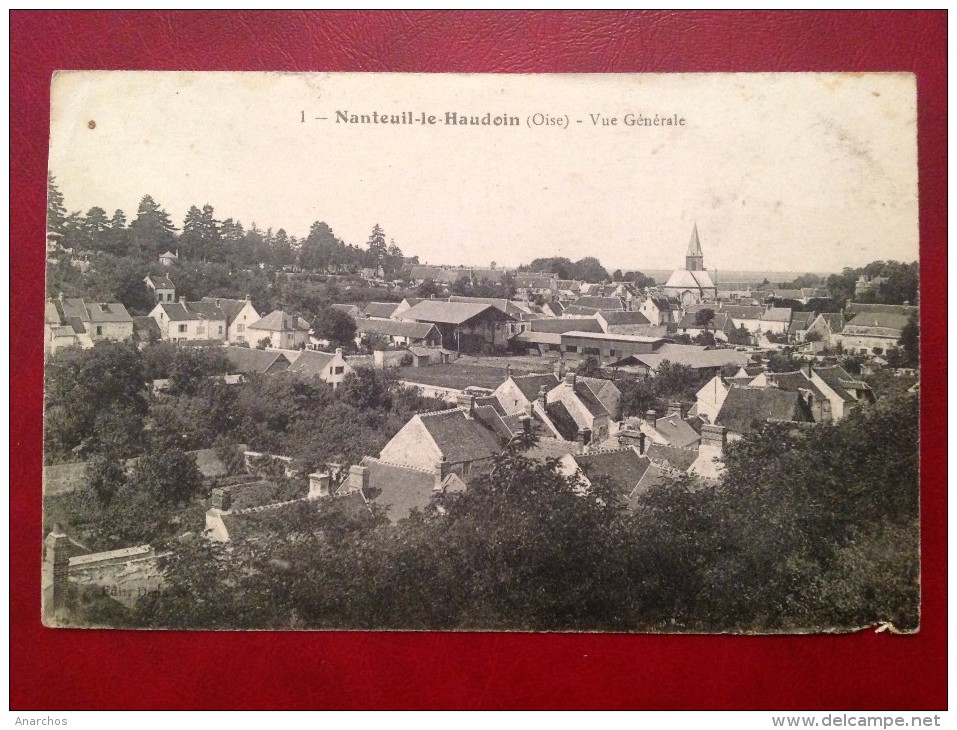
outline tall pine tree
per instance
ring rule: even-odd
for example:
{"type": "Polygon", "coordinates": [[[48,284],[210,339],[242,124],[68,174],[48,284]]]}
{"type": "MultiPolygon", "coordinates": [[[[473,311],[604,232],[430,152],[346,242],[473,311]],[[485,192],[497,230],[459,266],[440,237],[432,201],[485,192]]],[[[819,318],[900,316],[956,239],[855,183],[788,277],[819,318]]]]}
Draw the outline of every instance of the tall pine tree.
{"type": "Polygon", "coordinates": [[[64,198],[56,183],[55,178],[52,173],[48,173],[48,180],[47,238],[48,247],[55,247],[60,245],[63,235],[67,212],[64,203],[64,198]]]}
{"type": "Polygon", "coordinates": [[[151,196],[145,195],[141,200],[138,208],[137,215],[131,226],[133,241],[137,249],[143,254],[150,257],[156,256],[168,251],[175,249],[177,241],[176,230],[167,212],[158,205],[151,196]]]}

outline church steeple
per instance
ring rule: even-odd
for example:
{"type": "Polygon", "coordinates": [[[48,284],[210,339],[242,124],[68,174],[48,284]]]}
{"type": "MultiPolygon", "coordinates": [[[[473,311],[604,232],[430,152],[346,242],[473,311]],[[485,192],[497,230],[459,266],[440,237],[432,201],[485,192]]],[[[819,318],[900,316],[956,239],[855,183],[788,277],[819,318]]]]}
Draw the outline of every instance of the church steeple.
{"type": "Polygon", "coordinates": [[[686,257],[686,270],[693,271],[704,271],[703,254],[699,239],[696,223],[695,222],[686,257]]]}

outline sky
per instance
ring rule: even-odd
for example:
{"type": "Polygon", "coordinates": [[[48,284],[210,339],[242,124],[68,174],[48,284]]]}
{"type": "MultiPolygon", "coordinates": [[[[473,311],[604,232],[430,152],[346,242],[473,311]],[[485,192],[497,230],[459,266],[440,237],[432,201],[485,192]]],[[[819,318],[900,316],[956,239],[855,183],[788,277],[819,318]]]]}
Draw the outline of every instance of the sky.
{"type": "Polygon", "coordinates": [[[53,80],[50,165],[69,210],[122,209],[132,221],[140,199],[149,193],[180,227],[189,206],[213,205],[216,216],[304,237],[313,221],[324,221],[346,242],[364,246],[375,223],[408,254],[430,263],[515,266],[543,256],[596,257],[610,270],[682,268],[693,225],[697,224],[707,269],[830,272],[880,259],[912,261],[918,258],[916,86],[911,74],[456,75],[127,72],[59,72],[53,80]],[[517,125],[446,125],[446,113],[516,121],[517,125]],[[344,119],[374,113],[414,118],[413,124],[353,123],[344,119]],[[652,119],[651,126],[625,124],[638,116],[652,119]]]}

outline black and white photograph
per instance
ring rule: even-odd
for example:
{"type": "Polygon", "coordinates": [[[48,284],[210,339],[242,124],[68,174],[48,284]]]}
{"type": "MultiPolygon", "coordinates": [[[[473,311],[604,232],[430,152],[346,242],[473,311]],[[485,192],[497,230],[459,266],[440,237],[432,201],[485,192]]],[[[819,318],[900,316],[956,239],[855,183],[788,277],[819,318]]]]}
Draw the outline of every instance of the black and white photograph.
{"type": "Polygon", "coordinates": [[[914,634],[920,627],[918,167],[916,77],[907,73],[467,74],[60,71],[52,77],[44,309],[42,620],[47,627],[220,630],[494,631],[707,634],[843,633],[865,629],[914,634]]]}

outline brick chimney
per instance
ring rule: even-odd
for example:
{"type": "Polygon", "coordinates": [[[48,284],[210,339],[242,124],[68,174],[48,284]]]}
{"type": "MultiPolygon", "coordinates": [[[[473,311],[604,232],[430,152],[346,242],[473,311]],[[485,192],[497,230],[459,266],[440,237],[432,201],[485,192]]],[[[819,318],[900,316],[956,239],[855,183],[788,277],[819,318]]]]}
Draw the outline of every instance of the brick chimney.
{"type": "Polygon", "coordinates": [[[569,370],[564,376],[564,384],[572,388],[574,388],[576,381],[576,374],[574,370],[569,370]]]}
{"type": "Polygon", "coordinates": [[[538,398],[537,399],[542,409],[544,410],[547,404],[547,389],[545,385],[542,385],[539,390],[538,398]]]}
{"type": "Polygon", "coordinates": [[[308,475],[309,481],[309,492],[306,498],[313,499],[330,496],[330,485],[331,479],[330,474],[317,472],[308,475]]]}
{"type": "Polygon", "coordinates": [[[645,414],[645,419],[648,424],[653,427],[657,426],[656,425],[657,417],[656,411],[648,409],[645,414]]]}
{"type": "Polygon", "coordinates": [[[523,433],[530,434],[532,430],[532,421],[531,417],[527,414],[523,413],[519,418],[519,422],[521,426],[523,433]]]}
{"type": "Polygon", "coordinates": [[[349,468],[348,483],[348,491],[352,492],[359,491],[368,490],[370,477],[368,467],[358,465],[354,465],[349,468]]]}
{"type": "Polygon", "coordinates": [[[727,432],[725,428],[721,426],[712,424],[703,424],[701,432],[701,447],[708,446],[718,449],[722,454],[727,442],[727,432]]]}
{"type": "Polygon", "coordinates": [[[682,415],[682,402],[675,400],[673,400],[668,402],[667,416],[676,415],[680,418],[682,415]]]}
{"type": "Polygon", "coordinates": [[[579,448],[579,453],[583,453],[585,449],[589,444],[591,440],[591,429],[583,428],[578,430],[577,437],[577,441],[579,448]]]}
{"type": "Polygon", "coordinates": [[[558,380],[563,380],[565,373],[565,364],[564,360],[560,359],[555,362],[554,369],[554,373],[558,380]]]}
{"type": "Polygon", "coordinates": [[[618,436],[619,443],[624,447],[637,447],[640,454],[644,454],[646,437],[644,433],[639,430],[627,429],[619,431],[618,436]]]}
{"type": "Polygon", "coordinates": [[[246,294],[245,297],[245,301],[249,302],[250,300],[251,302],[251,296],[250,294],[246,294]]]}
{"type": "Polygon", "coordinates": [[[231,496],[231,489],[227,487],[220,487],[212,490],[211,501],[211,507],[223,511],[230,511],[232,501],[231,496]]]}
{"type": "Polygon", "coordinates": [[[434,470],[434,474],[435,480],[434,489],[439,490],[446,477],[450,474],[450,466],[444,454],[441,459],[437,461],[434,470]]]}
{"type": "Polygon", "coordinates": [[[343,356],[343,348],[339,347],[335,349],[335,353],[337,357],[342,358],[343,356]]]}

